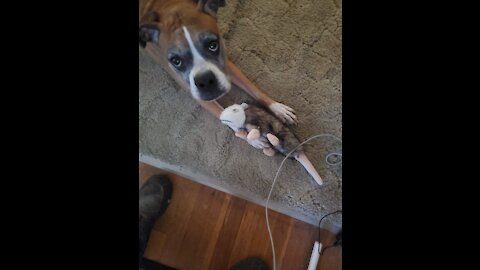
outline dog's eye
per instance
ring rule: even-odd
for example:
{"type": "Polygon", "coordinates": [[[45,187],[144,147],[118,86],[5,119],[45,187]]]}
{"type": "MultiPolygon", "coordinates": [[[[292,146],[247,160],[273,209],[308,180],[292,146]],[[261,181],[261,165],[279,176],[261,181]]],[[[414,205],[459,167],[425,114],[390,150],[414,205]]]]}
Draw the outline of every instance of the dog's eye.
{"type": "Polygon", "coordinates": [[[238,110],[239,109],[233,109],[233,111],[235,114],[238,110]]]}
{"type": "Polygon", "coordinates": [[[219,47],[219,45],[217,41],[211,41],[208,45],[208,49],[213,52],[217,51],[219,47]]]}
{"type": "Polygon", "coordinates": [[[172,57],[170,60],[170,61],[172,64],[173,65],[178,68],[182,65],[182,60],[178,57],[172,57]]]}

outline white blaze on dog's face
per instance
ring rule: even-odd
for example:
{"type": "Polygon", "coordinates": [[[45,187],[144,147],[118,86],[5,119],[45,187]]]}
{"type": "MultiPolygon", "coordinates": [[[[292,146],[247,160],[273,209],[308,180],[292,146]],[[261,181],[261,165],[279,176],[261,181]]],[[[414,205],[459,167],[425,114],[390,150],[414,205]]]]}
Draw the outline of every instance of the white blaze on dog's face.
{"type": "Polygon", "coordinates": [[[219,39],[215,34],[206,32],[198,35],[199,37],[196,45],[187,27],[183,26],[182,28],[184,32],[185,38],[187,40],[192,57],[192,65],[188,75],[188,80],[190,87],[192,96],[196,99],[209,100],[217,99],[229,91],[231,87],[231,84],[225,73],[219,68],[219,64],[224,64],[223,59],[219,59],[218,50],[220,50],[220,43],[219,39]]]}
{"type": "Polygon", "coordinates": [[[237,132],[242,128],[244,127],[246,118],[245,110],[248,106],[248,105],[244,103],[240,105],[236,104],[232,105],[224,109],[220,116],[220,119],[222,123],[227,125],[231,128],[237,132]]]}

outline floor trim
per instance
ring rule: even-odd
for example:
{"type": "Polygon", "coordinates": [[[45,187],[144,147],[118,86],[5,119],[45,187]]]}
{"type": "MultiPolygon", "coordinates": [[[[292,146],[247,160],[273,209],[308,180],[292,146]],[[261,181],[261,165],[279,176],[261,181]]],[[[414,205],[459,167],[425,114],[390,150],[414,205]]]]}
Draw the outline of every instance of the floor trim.
{"type": "MultiPolygon", "coordinates": [[[[177,174],[178,175],[192,180],[196,182],[212,188],[246,200],[264,207],[266,199],[260,198],[256,195],[244,190],[229,188],[219,184],[218,181],[209,177],[192,171],[182,166],[167,163],[153,157],[139,153],[139,161],[160,169],[177,174]]],[[[269,209],[276,211],[291,217],[297,219],[315,226],[318,226],[319,220],[310,217],[299,213],[291,209],[286,208],[278,203],[270,201],[269,204],[269,209]]],[[[336,234],[340,229],[342,229],[325,219],[322,223],[322,228],[330,231],[336,234]]]]}

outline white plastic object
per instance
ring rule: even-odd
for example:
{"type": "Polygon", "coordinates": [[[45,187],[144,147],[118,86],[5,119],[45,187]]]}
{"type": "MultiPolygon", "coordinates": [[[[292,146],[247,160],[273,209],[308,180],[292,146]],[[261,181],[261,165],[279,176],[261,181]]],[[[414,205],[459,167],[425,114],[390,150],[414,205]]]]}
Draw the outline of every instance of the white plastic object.
{"type": "Polygon", "coordinates": [[[308,268],[308,270],[316,270],[320,254],[322,246],[317,240],[314,244],[311,256],[310,261],[308,268]]]}

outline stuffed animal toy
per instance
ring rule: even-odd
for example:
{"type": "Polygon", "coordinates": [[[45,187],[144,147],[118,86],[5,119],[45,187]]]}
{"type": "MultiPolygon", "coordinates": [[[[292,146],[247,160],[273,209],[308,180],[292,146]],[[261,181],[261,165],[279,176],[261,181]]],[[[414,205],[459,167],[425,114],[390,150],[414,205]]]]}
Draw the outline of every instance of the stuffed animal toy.
{"type": "MultiPolygon", "coordinates": [[[[286,156],[300,144],[300,142],[287,126],[286,126],[277,118],[266,110],[258,106],[251,104],[244,103],[232,105],[224,109],[219,118],[223,124],[227,125],[236,132],[235,135],[248,140],[254,140],[263,137],[269,141],[272,147],[263,150],[266,155],[271,156],[278,152],[286,156]]],[[[300,162],[319,185],[323,184],[322,179],[304,153],[301,146],[290,155],[295,159],[300,162]]]]}

